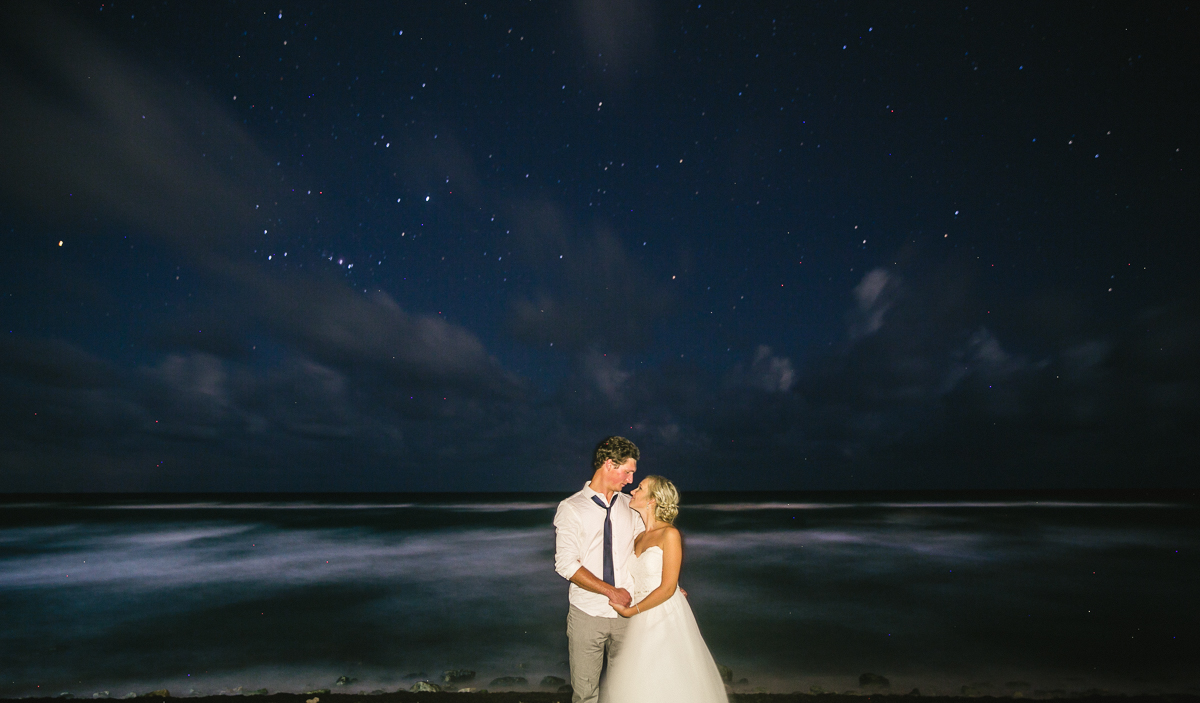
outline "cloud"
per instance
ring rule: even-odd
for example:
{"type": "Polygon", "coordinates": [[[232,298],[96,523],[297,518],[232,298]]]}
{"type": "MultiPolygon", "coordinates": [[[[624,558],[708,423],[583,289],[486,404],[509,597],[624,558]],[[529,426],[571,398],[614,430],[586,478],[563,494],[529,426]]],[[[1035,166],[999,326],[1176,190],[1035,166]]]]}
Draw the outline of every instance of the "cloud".
{"type": "Polygon", "coordinates": [[[533,297],[516,297],[511,307],[510,328],[516,338],[533,346],[545,347],[551,344],[574,351],[597,349],[620,352],[642,348],[652,340],[654,324],[663,318],[672,307],[673,300],[666,286],[654,278],[643,264],[627,250],[619,237],[608,228],[579,229],[569,223],[559,207],[548,203],[537,203],[518,210],[518,238],[535,268],[548,285],[533,297]]]}
{"type": "MultiPolygon", "coordinates": [[[[278,181],[265,154],[234,117],[202,91],[145,70],[49,10],[32,5],[21,10],[6,23],[14,48],[0,69],[6,96],[0,107],[6,128],[0,135],[6,158],[2,173],[6,194],[52,219],[94,212],[179,249],[234,301],[222,310],[205,309],[194,321],[202,323],[161,330],[155,341],[161,349],[197,349],[224,357],[245,355],[252,345],[246,338],[267,332],[304,355],[333,366],[367,365],[398,383],[451,386],[468,394],[514,392],[518,380],[503,371],[472,332],[434,317],[407,314],[385,291],[365,296],[311,276],[280,276],[248,260],[240,237],[252,227],[251,214],[266,182],[278,181]]],[[[64,384],[102,375],[96,361],[70,367],[54,364],[64,384]]],[[[10,357],[35,376],[40,361],[10,357]]]]}
{"type": "Polygon", "coordinates": [[[699,369],[690,369],[690,381],[648,384],[636,374],[626,384],[626,394],[646,418],[654,410],[656,421],[637,425],[646,454],[675,465],[685,484],[718,485],[724,467],[738,467],[741,486],[766,488],[784,481],[796,487],[1049,487],[1126,485],[1135,470],[1141,483],[1188,481],[1169,466],[1200,450],[1182,427],[1200,416],[1196,368],[1162,362],[1183,359],[1183,349],[1200,350],[1193,314],[1181,308],[1168,313],[1138,313],[1105,339],[1082,340],[1026,333],[1023,338],[1049,341],[1017,352],[1011,319],[993,315],[980,320],[978,295],[950,263],[937,276],[905,274],[875,270],[846,291],[847,324],[844,344],[803,356],[804,364],[791,364],[795,355],[760,346],[716,384],[699,369]],[[656,432],[672,423],[691,428],[708,441],[704,451],[673,447],[656,432]],[[1150,335],[1162,348],[1148,345],[1150,335]]]}
{"type": "MultiPolygon", "coordinates": [[[[510,331],[521,341],[576,353],[577,388],[594,403],[559,395],[534,397],[521,379],[504,369],[472,331],[435,316],[412,313],[385,290],[350,290],[343,281],[269,270],[249,258],[241,237],[255,228],[254,204],[288,191],[273,161],[224,104],[189,83],[136,64],[51,11],[33,6],[5,23],[13,48],[0,69],[7,95],[0,112],[9,128],[0,137],[5,152],[4,195],[54,221],[96,215],[130,233],[169,245],[220,294],[152,329],[148,341],[158,357],[103,362],[58,339],[62,361],[35,351],[7,354],[10,373],[0,379],[42,412],[35,427],[17,413],[4,436],[7,466],[24,466],[25,485],[38,486],[37,466],[56,452],[54,480],[139,489],[311,486],[370,487],[467,486],[488,464],[527,462],[544,476],[558,474],[578,458],[570,447],[579,434],[608,434],[631,402],[631,375],[611,354],[645,347],[670,305],[669,295],[611,230],[572,223],[558,206],[512,200],[484,188],[466,150],[452,139],[406,154],[404,179],[450,184],[473,204],[515,213],[513,249],[529,262],[539,287],[510,305],[510,331]],[[109,469],[89,467],[89,448],[107,457],[109,469]],[[424,462],[435,462],[441,477],[419,473],[424,462]],[[217,477],[208,468],[214,461],[231,466],[217,477]],[[498,459],[496,446],[522,446],[498,459]],[[381,478],[380,465],[403,467],[381,478]]],[[[580,6],[610,67],[629,66],[648,43],[621,48],[632,35],[615,30],[643,15],[636,5],[580,6]]],[[[665,411],[656,415],[671,442],[686,436],[686,425],[665,411]]]]}
{"type": "Polygon", "coordinates": [[[1111,350],[1111,345],[1101,340],[1089,340],[1080,344],[1072,346],[1062,351],[1061,356],[1068,378],[1074,381],[1082,381],[1100,370],[1107,359],[1111,350]]]}
{"type": "MultiPolygon", "coordinates": [[[[524,394],[522,381],[502,368],[472,331],[434,316],[409,313],[385,291],[361,292],[311,274],[275,273],[250,260],[240,237],[253,228],[254,204],[270,189],[285,192],[271,161],[232,115],[203,91],[136,65],[51,11],[34,5],[21,10],[4,25],[10,47],[0,71],[7,98],[1,103],[4,196],[51,222],[96,215],[132,234],[166,244],[221,294],[151,331],[149,343],[158,357],[105,361],[62,339],[5,338],[0,344],[0,388],[14,403],[0,412],[0,458],[13,489],[98,488],[107,490],[256,489],[434,487],[421,478],[420,462],[436,458],[441,469],[482,464],[493,452],[495,439],[535,431],[528,412],[512,404],[524,394]],[[381,464],[394,470],[381,477],[381,464]]],[[[451,153],[435,165],[471,174],[451,153]]]]}
{"type": "Polygon", "coordinates": [[[785,393],[791,390],[797,379],[797,375],[788,357],[775,356],[769,346],[761,345],[756,348],[755,354],[748,368],[740,364],[735,365],[727,379],[727,385],[751,387],[769,393],[785,393]]]}
{"type": "Polygon", "coordinates": [[[882,327],[884,317],[893,304],[892,298],[898,282],[882,268],[876,268],[866,274],[853,291],[857,305],[850,328],[851,339],[856,339],[874,334],[882,327]]]}
{"type": "Polygon", "coordinates": [[[187,354],[170,354],[155,366],[141,370],[144,381],[139,394],[146,409],[142,426],[143,431],[189,438],[216,438],[231,418],[233,411],[225,365],[216,357],[202,353],[187,354]]]}
{"type": "Polygon", "coordinates": [[[1024,357],[1014,355],[1005,351],[999,341],[988,328],[981,326],[964,343],[952,350],[938,393],[945,394],[953,391],[960,382],[974,374],[995,382],[1010,381],[1016,376],[1044,369],[1050,364],[1049,360],[1033,362],[1024,357]]]}
{"type": "Polygon", "coordinates": [[[396,382],[426,386],[450,385],[470,394],[513,393],[520,386],[519,379],[503,370],[495,359],[488,355],[479,339],[464,328],[430,316],[419,316],[405,313],[391,296],[381,290],[365,297],[340,285],[300,279],[283,283],[249,274],[245,280],[259,292],[261,299],[255,310],[260,324],[305,354],[333,366],[367,365],[396,382]]]}
{"type": "MultiPolygon", "coordinates": [[[[45,490],[55,485],[78,490],[271,490],[270,486],[377,489],[388,486],[411,488],[422,483],[420,465],[435,458],[440,472],[492,461],[495,442],[520,435],[530,411],[479,385],[477,377],[439,382],[436,376],[410,380],[411,365],[390,375],[367,363],[334,367],[292,350],[276,347],[266,356],[223,358],[201,351],[174,351],[148,364],[110,375],[107,383],[60,383],[76,360],[89,358],[77,349],[35,376],[18,364],[0,363],[0,391],[9,402],[0,411],[0,465],[5,466],[6,484],[13,490],[45,490]],[[381,463],[393,467],[391,477],[379,476],[381,463]]],[[[6,348],[48,346],[19,339],[7,341],[6,348]]],[[[71,349],[64,341],[51,345],[71,349]]]]}
{"type": "Polygon", "coordinates": [[[624,386],[631,376],[630,372],[621,370],[619,357],[615,356],[610,357],[595,350],[592,350],[583,355],[582,361],[585,373],[589,376],[595,387],[614,405],[621,405],[624,399],[623,392],[624,386]]]}
{"type": "MultiPolygon", "coordinates": [[[[871,336],[851,339],[840,349],[793,363],[794,355],[760,345],[728,374],[675,360],[651,368],[624,364],[619,356],[584,349],[566,378],[549,392],[491,392],[488,357],[466,339],[464,361],[391,360],[391,344],[367,339],[376,326],[407,329],[389,300],[352,295],[366,319],[330,333],[326,327],[341,308],[312,315],[313,331],[298,321],[288,323],[292,342],[264,358],[253,355],[225,358],[203,351],[177,351],[131,371],[110,370],[74,383],[66,369],[91,357],[63,342],[8,340],[0,390],[10,399],[0,437],[0,455],[13,486],[45,486],[48,474],[77,487],[69,467],[109,488],[312,488],[569,489],[586,474],[588,445],[580,439],[621,432],[642,446],[645,471],[668,475],[687,490],[728,487],[732,471],[743,488],[1114,486],[1136,466],[1141,480],[1169,482],[1197,447],[1186,431],[1197,418],[1197,373],[1188,361],[1188,314],[1162,314],[1154,318],[1154,340],[1174,340],[1175,367],[1158,363],[1147,346],[1143,316],[1134,316],[1125,332],[1032,355],[1015,352],[991,326],[966,327],[953,311],[930,315],[938,287],[908,286],[895,300],[887,323],[871,336]],[[39,375],[12,361],[36,348],[63,348],[39,375]],[[135,456],[167,457],[173,475],[135,468],[135,456]],[[405,380],[414,368],[426,368],[421,378],[468,378],[432,386],[405,380]],[[36,457],[56,456],[54,470],[37,469],[36,457]],[[240,468],[211,472],[220,456],[240,468]],[[111,468],[97,472],[97,455],[111,468]],[[36,422],[23,411],[38,406],[36,422]]],[[[859,309],[853,291],[847,291],[846,308],[859,309]]]]}
{"type": "Polygon", "coordinates": [[[0,344],[0,396],[6,399],[0,406],[0,464],[16,470],[17,462],[6,462],[3,455],[49,446],[66,446],[74,449],[93,446],[109,437],[122,435],[138,425],[141,415],[139,405],[120,391],[129,378],[113,365],[65,341],[22,337],[10,334],[0,344]]]}
{"type": "MultiPolygon", "coordinates": [[[[514,393],[521,383],[489,355],[477,337],[464,328],[433,317],[408,314],[383,290],[367,296],[348,290],[344,283],[297,275],[281,276],[245,259],[244,247],[233,243],[253,226],[249,218],[266,182],[278,181],[264,152],[229,113],[206,94],[138,67],[50,11],[32,8],[13,19],[14,38],[35,70],[6,62],[3,74],[8,94],[0,110],[10,128],[0,135],[7,156],[4,173],[9,196],[38,207],[47,217],[57,217],[72,201],[183,250],[234,302],[221,311],[206,310],[188,324],[162,330],[155,341],[161,349],[196,349],[227,359],[249,353],[251,336],[267,333],[304,356],[337,369],[364,365],[393,384],[448,387],[468,395],[514,393]]],[[[454,145],[417,160],[443,176],[452,175],[466,185],[478,182],[460,147],[454,145]]]]}
{"type": "Polygon", "coordinates": [[[622,83],[627,80],[634,65],[652,54],[654,43],[654,27],[649,4],[632,0],[578,0],[574,3],[576,19],[586,47],[589,51],[589,63],[600,68],[595,74],[611,83],[622,83]]]}
{"type": "Polygon", "coordinates": [[[171,389],[173,395],[190,397],[215,406],[224,406],[229,404],[229,395],[227,387],[227,376],[220,360],[208,354],[194,354],[186,356],[171,353],[159,365],[146,371],[146,376],[171,389]]]}
{"type": "Polygon", "coordinates": [[[38,338],[13,338],[11,334],[0,338],[0,373],[25,379],[30,382],[60,388],[103,388],[116,382],[118,374],[113,364],[62,340],[38,338]]]}
{"type": "Polygon", "coordinates": [[[7,156],[0,173],[7,196],[38,208],[43,216],[56,219],[95,212],[155,233],[184,248],[204,253],[246,231],[259,185],[267,180],[267,159],[242,127],[208,97],[138,67],[46,7],[34,5],[17,8],[5,24],[6,60],[0,64],[0,82],[5,94],[0,119],[6,127],[0,134],[0,147],[7,156]]]}

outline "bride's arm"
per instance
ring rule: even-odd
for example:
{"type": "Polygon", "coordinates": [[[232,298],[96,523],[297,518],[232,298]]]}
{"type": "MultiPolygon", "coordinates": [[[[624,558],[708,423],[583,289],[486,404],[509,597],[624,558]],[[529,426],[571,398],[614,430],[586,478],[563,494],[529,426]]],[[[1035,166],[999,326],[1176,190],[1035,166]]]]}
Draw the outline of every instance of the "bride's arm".
{"type": "Polygon", "coordinates": [[[665,602],[673,596],[678,586],[682,557],[682,548],[680,534],[676,528],[668,527],[664,532],[663,540],[661,546],[663,553],[662,579],[660,585],[636,605],[634,613],[644,612],[665,602]]]}

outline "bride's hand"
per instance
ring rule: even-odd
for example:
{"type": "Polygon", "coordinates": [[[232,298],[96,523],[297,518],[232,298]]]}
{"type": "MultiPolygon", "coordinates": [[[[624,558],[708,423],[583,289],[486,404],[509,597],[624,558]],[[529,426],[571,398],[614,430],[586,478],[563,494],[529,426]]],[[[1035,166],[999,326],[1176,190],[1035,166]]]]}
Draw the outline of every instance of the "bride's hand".
{"type": "Polygon", "coordinates": [[[623,605],[610,599],[609,604],[620,616],[627,618],[631,617],[639,612],[635,608],[623,605]]]}

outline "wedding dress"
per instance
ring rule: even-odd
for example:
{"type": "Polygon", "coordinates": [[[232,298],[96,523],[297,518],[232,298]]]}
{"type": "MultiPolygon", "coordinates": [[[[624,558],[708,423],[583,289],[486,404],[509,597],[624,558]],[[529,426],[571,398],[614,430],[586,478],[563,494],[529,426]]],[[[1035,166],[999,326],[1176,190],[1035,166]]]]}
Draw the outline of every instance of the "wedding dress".
{"type": "MultiPolygon", "coordinates": [[[[607,675],[607,681],[601,688],[601,702],[608,703],[727,703],[727,695],[715,662],[702,637],[687,598],[677,589],[669,600],[631,618],[624,642],[607,675]]],[[[633,558],[631,570],[635,585],[633,600],[639,602],[660,585],[662,578],[663,553],[660,547],[652,546],[633,558]]]]}

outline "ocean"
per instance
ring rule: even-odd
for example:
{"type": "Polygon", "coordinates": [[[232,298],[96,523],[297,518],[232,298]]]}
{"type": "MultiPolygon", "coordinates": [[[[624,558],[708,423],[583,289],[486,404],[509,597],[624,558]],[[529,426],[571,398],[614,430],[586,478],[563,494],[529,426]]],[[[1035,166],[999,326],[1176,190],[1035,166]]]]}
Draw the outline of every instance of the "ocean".
{"type": "MultiPolygon", "coordinates": [[[[568,679],[565,628],[567,584],[553,572],[553,513],[561,494],[421,495],[180,495],[0,496],[0,697],[142,693],[166,687],[175,696],[244,691],[394,691],[452,668],[477,671],[477,687],[503,676],[523,677],[534,690],[546,675],[568,679]]],[[[1046,696],[1093,690],[1133,693],[1200,692],[1199,514],[1197,493],[685,493],[678,523],[686,541],[682,583],[715,659],[733,671],[736,691],[859,691],[863,672],[884,676],[895,693],[1046,696]]]]}

